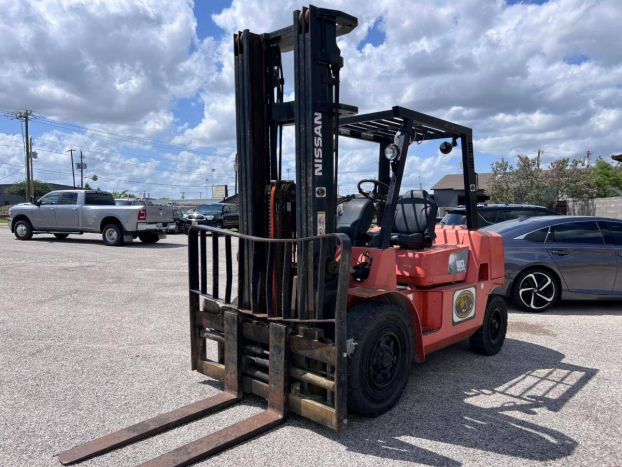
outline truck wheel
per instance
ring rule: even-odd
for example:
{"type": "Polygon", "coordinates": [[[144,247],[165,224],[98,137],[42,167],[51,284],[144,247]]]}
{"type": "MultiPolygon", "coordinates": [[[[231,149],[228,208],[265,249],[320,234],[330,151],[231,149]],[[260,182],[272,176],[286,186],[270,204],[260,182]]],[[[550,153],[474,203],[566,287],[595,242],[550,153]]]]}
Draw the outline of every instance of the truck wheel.
{"type": "Polygon", "coordinates": [[[156,243],[160,240],[157,234],[149,233],[141,233],[140,235],[139,233],[139,238],[143,243],[150,244],[156,243]]]}
{"type": "Polygon", "coordinates": [[[413,332],[406,312],[398,306],[377,302],[365,302],[357,305],[347,313],[348,393],[348,405],[351,410],[365,416],[376,417],[388,412],[398,401],[406,386],[412,360],[413,344],[413,332]]]}
{"type": "Polygon", "coordinates": [[[120,246],[124,244],[123,232],[121,228],[118,224],[107,224],[102,231],[102,237],[105,244],[109,246],[120,246]]]}
{"type": "Polygon", "coordinates": [[[62,234],[54,233],[56,234],[52,234],[58,239],[65,239],[70,235],[68,234],[62,234]]]}
{"type": "Polygon", "coordinates": [[[470,337],[469,341],[473,350],[479,353],[490,356],[495,355],[501,350],[506,336],[508,318],[507,307],[504,299],[499,296],[491,296],[487,305],[483,324],[474,335],[470,337]]]}
{"type": "Polygon", "coordinates": [[[33,229],[30,221],[26,220],[18,220],[14,226],[14,233],[17,239],[22,240],[30,240],[33,235],[33,229]]]}

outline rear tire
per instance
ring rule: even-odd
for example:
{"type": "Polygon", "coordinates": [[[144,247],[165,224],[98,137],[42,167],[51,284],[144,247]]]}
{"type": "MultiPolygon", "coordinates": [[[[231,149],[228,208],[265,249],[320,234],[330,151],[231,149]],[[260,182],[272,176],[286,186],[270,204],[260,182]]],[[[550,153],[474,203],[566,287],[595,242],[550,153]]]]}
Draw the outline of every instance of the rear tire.
{"type": "Polygon", "coordinates": [[[54,233],[56,234],[52,234],[58,239],[65,239],[70,235],[68,234],[62,234],[54,233]]]}
{"type": "Polygon", "coordinates": [[[512,300],[521,308],[526,311],[536,313],[544,312],[554,305],[558,300],[560,291],[559,282],[554,274],[547,269],[539,268],[534,268],[524,271],[516,277],[512,293],[512,300]]]}
{"type": "Polygon", "coordinates": [[[29,220],[23,219],[16,222],[13,229],[15,237],[19,240],[30,240],[33,235],[33,229],[32,225],[29,220]]]}
{"type": "Polygon", "coordinates": [[[499,296],[491,296],[487,305],[483,324],[474,335],[470,337],[469,342],[472,348],[475,352],[490,356],[495,355],[500,351],[504,343],[507,330],[507,324],[508,320],[507,307],[505,300],[499,296]]]}
{"type": "Polygon", "coordinates": [[[104,242],[107,246],[120,246],[124,244],[124,238],[122,229],[120,225],[114,223],[106,225],[102,231],[102,238],[104,242]]]}
{"type": "Polygon", "coordinates": [[[158,242],[160,237],[156,234],[150,233],[142,233],[140,234],[139,235],[139,239],[144,243],[149,244],[153,244],[158,242]]]}
{"type": "Polygon", "coordinates": [[[347,313],[348,393],[348,405],[351,410],[365,416],[376,417],[388,412],[399,400],[406,386],[412,361],[413,343],[413,335],[409,319],[405,311],[398,306],[377,302],[365,302],[357,305],[347,313]]]}

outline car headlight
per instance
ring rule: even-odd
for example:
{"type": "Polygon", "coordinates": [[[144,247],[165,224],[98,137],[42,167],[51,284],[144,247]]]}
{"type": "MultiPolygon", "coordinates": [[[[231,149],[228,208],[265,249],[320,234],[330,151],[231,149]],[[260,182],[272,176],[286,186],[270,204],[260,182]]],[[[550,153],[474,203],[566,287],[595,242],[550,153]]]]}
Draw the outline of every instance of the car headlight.
{"type": "Polygon", "coordinates": [[[214,216],[206,216],[205,218],[208,220],[213,220],[214,218],[214,216]]]}

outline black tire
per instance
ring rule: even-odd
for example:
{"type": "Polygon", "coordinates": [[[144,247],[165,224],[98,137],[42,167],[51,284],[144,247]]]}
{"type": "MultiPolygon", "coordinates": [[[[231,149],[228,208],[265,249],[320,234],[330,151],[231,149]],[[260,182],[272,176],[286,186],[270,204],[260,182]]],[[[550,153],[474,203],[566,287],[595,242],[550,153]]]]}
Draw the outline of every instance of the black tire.
{"type": "Polygon", "coordinates": [[[537,313],[546,311],[556,303],[559,297],[560,291],[559,281],[556,275],[547,269],[539,268],[533,268],[522,272],[516,278],[514,282],[512,294],[512,300],[522,309],[529,312],[537,313]]]}
{"type": "Polygon", "coordinates": [[[350,410],[369,417],[378,417],[393,408],[401,396],[406,386],[412,362],[413,342],[413,332],[406,312],[398,306],[377,302],[365,302],[355,306],[347,315],[348,389],[348,405],[350,410]]]}
{"type": "Polygon", "coordinates": [[[158,242],[159,240],[158,234],[150,233],[143,233],[139,234],[139,239],[144,243],[149,244],[153,244],[158,242]]]}
{"type": "Polygon", "coordinates": [[[499,296],[490,296],[486,309],[484,320],[482,325],[475,334],[470,337],[469,341],[473,350],[479,353],[490,356],[495,355],[500,351],[504,343],[507,330],[507,324],[508,320],[507,307],[505,300],[499,296]]]}
{"type": "Polygon", "coordinates": [[[102,238],[104,242],[107,246],[120,246],[124,244],[124,236],[123,231],[120,225],[115,223],[112,223],[105,226],[102,230],[102,238]]]}
{"type": "Polygon", "coordinates": [[[58,239],[65,239],[70,235],[68,234],[64,234],[54,233],[56,234],[52,234],[58,239]]]}
{"type": "Polygon", "coordinates": [[[13,229],[15,237],[19,240],[30,240],[33,235],[33,229],[32,225],[29,220],[25,219],[21,219],[14,224],[13,229]]]}

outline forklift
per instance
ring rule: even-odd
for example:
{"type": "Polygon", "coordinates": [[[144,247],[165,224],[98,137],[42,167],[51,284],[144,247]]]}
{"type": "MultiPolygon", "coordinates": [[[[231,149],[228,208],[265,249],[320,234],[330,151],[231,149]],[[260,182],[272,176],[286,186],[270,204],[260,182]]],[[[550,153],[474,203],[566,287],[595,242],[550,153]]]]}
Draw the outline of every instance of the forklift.
{"type": "Polygon", "coordinates": [[[232,406],[248,392],[267,399],[266,411],[148,461],[146,466],[179,466],[192,464],[238,444],[283,423],[290,411],[338,431],[347,427],[349,411],[373,418],[392,410],[405,389],[412,362],[423,363],[429,353],[468,338],[474,351],[494,356],[503,346],[507,327],[507,310],[503,299],[490,293],[504,281],[504,257],[502,239],[498,234],[478,231],[472,129],[401,107],[358,116],[356,107],[339,102],[340,71],[344,64],[336,40],[356,28],[358,19],[339,11],[311,6],[294,12],[292,25],[262,35],[245,30],[234,35],[236,111],[240,224],[240,233],[207,226],[192,226],[188,237],[189,283],[190,368],[224,384],[224,392],[107,435],[59,454],[60,463],[71,464],[143,439],[232,406]],[[435,226],[437,205],[425,190],[411,190],[399,195],[410,146],[441,139],[440,152],[447,154],[459,145],[462,155],[467,227],[435,226]],[[338,143],[341,136],[378,144],[378,178],[360,180],[357,194],[338,199],[338,143]],[[282,170],[283,126],[295,126],[295,180],[284,180],[282,170]],[[295,100],[285,102],[282,53],[293,52],[295,100]],[[208,342],[215,347],[214,359],[208,358],[208,342]]]}

